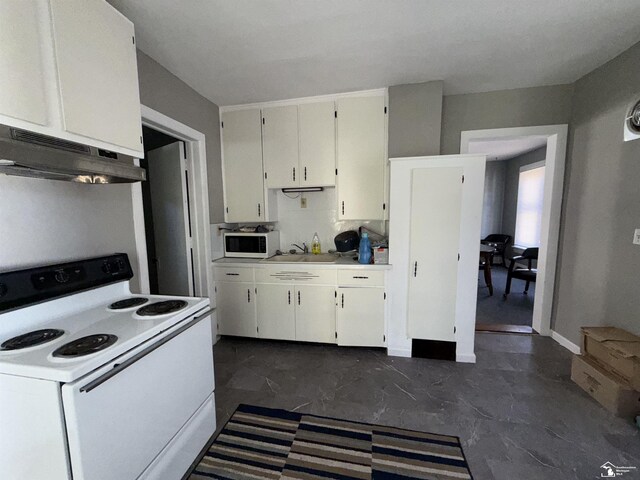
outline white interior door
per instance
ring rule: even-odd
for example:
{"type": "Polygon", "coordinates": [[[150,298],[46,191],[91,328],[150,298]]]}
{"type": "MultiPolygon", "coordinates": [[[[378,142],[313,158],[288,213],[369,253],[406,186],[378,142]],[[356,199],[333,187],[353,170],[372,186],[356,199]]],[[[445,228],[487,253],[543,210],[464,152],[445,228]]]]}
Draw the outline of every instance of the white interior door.
{"type": "Polygon", "coordinates": [[[454,341],[457,291],[458,285],[458,264],[460,248],[460,224],[461,218],[463,169],[459,167],[415,168],[412,173],[410,227],[410,271],[408,305],[409,334],[410,338],[447,341],[454,341]]]}
{"type": "Polygon", "coordinates": [[[148,173],[149,177],[157,263],[159,294],[193,296],[192,258],[186,179],[186,165],[183,142],[177,142],[148,152],[148,173]]]}

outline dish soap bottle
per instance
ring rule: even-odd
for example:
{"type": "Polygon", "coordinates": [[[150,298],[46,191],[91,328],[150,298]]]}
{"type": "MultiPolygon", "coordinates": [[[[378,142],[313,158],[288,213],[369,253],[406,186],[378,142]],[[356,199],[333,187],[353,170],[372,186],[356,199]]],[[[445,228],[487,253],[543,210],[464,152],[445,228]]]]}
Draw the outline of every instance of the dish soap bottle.
{"type": "Polygon", "coordinates": [[[360,240],[359,247],[359,253],[358,260],[360,264],[369,264],[371,260],[371,246],[369,238],[367,232],[363,232],[360,240]]]}
{"type": "Polygon", "coordinates": [[[312,244],[312,254],[317,255],[321,253],[321,246],[318,234],[316,232],[313,237],[312,244]]]}

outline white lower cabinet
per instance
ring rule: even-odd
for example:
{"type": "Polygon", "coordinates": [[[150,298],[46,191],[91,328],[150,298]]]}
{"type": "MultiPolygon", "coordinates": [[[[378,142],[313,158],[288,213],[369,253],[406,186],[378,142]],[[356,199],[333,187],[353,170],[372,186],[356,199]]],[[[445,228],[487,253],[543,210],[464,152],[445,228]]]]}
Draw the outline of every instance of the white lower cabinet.
{"type": "Polygon", "coordinates": [[[295,339],[299,341],[303,341],[327,343],[336,343],[336,306],[335,308],[336,290],[334,286],[306,286],[296,286],[295,290],[295,314],[296,334],[295,339]]]}
{"type": "Polygon", "coordinates": [[[338,287],[337,292],[337,306],[336,310],[337,340],[338,345],[351,346],[363,346],[380,347],[385,345],[384,323],[385,301],[385,288],[373,287],[338,287]]]}
{"type": "Polygon", "coordinates": [[[219,326],[219,334],[252,337],[257,337],[257,325],[254,284],[245,282],[218,282],[216,286],[217,295],[216,296],[219,326]]]}
{"type": "Polygon", "coordinates": [[[296,340],[296,330],[294,304],[295,291],[293,285],[271,284],[257,284],[257,289],[256,287],[258,338],[289,340],[296,340]]]}

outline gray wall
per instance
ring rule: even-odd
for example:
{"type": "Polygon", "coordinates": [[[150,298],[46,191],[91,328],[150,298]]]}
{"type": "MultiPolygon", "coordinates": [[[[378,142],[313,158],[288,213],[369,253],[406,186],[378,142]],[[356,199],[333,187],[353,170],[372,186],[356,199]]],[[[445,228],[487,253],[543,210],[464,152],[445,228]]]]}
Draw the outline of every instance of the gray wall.
{"type": "Polygon", "coordinates": [[[389,87],[389,108],[388,145],[390,158],[399,157],[434,155],[439,155],[440,148],[443,84],[442,80],[424,83],[400,85],[389,87]]]}
{"type": "Polygon", "coordinates": [[[203,97],[149,56],[138,49],[138,69],[140,88],[141,103],[174,119],[206,135],[206,146],[209,196],[210,218],[210,223],[218,223],[223,221],[223,199],[221,165],[221,156],[219,126],[219,107],[203,97]]]}
{"type": "Polygon", "coordinates": [[[443,102],[441,154],[454,154],[460,152],[460,135],[462,131],[471,130],[559,124],[568,124],[571,116],[571,102],[573,85],[557,85],[551,86],[498,91],[493,92],[445,96],[443,102]]]}
{"type": "MultiPolygon", "coordinates": [[[[127,184],[89,185],[50,180],[0,176],[1,205],[0,210],[0,271],[121,252],[128,253],[135,271],[137,259],[133,227],[131,186],[127,184]]],[[[134,289],[138,286],[136,277],[133,281],[134,289]]]]}
{"type": "Polygon", "coordinates": [[[481,239],[492,233],[503,233],[503,229],[502,225],[503,217],[504,193],[505,189],[505,180],[507,161],[489,161],[486,165],[485,175],[483,207],[481,233],[481,239]]]}
{"type": "MultiPolygon", "coordinates": [[[[517,203],[520,167],[545,160],[546,156],[546,146],[505,161],[506,167],[505,179],[504,202],[502,212],[502,233],[507,234],[512,236],[512,243],[515,235],[517,203]]],[[[511,248],[507,251],[506,256],[512,256],[513,252],[511,248]]]]}
{"type": "Polygon", "coordinates": [[[566,171],[559,258],[554,309],[554,330],[575,343],[579,343],[580,336],[579,327],[585,325],[615,325],[640,335],[640,246],[632,244],[633,231],[640,226],[640,140],[623,142],[623,120],[630,103],[640,99],[640,42],[619,56],[576,82],[570,131],[568,163],[566,171]]]}

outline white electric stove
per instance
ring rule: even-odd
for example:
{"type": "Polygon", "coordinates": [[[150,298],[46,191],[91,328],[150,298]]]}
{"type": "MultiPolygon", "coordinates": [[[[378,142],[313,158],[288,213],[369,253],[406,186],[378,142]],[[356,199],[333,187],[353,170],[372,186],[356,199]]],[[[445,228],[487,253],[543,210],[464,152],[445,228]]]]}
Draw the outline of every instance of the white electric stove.
{"type": "Polygon", "coordinates": [[[115,255],[0,274],[0,479],[90,480],[154,478],[164,479],[181,478],[215,430],[214,380],[209,300],[202,298],[131,294],[129,287],[132,271],[126,254],[115,255]]]}

